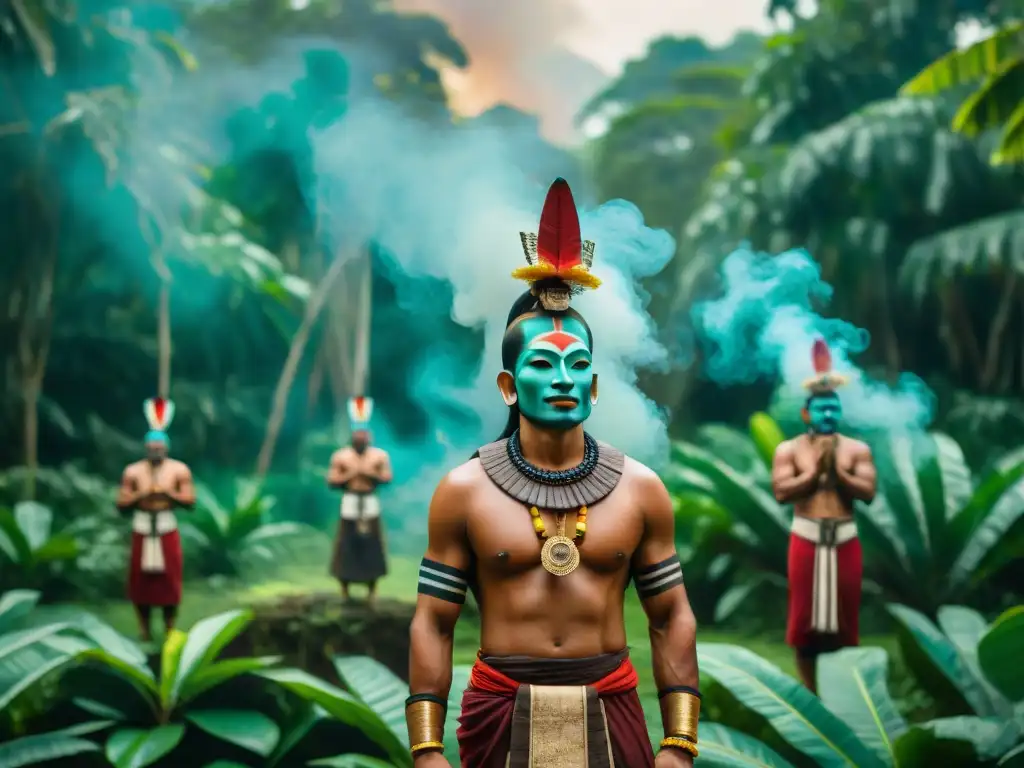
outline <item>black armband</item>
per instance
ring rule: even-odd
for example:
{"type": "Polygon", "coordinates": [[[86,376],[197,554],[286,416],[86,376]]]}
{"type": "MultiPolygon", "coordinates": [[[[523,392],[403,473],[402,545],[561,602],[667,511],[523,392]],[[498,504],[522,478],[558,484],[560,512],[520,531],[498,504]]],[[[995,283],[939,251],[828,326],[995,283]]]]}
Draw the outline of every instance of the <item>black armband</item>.
{"type": "Polygon", "coordinates": [[[671,557],[661,562],[644,568],[634,573],[634,579],[639,597],[643,600],[649,599],[683,583],[682,567],[677,554],[673,554],[671,557]]]}
{"type": "Polygon", "coordinates": [[[469,573],[444,564],[424,558],[421,563],[419,572],[418,593],[456,604],[461,605],[465,602],[468,585],[469,573]]]}
{"type": "Polygon", "coordinates": [[[692,695],[699,699],[702,699],[702,695],[697,689],[687,686],[670,686],[658,691],[658,697],[661,699],[670,694],[675,693],[684,693],[692,695]]]}
{"type": "Polygon", "coordinates": [[[410,695],[406,700],[404,705],[407,707],[417,702],[427,702],[437,704],[444,708],[446,711],[448,702],[444,699],[435,695],[426,693],[410,695]]]}

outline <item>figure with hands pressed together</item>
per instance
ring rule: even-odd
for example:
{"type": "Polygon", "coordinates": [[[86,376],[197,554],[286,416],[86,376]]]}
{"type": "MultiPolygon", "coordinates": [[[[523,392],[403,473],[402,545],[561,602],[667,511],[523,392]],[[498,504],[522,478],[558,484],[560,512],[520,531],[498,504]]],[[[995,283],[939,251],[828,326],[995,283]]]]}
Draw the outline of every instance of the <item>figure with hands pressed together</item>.
{"type": "Polygon", "coordinates": [[[674,541],[672,503],[656,473],[586,433],[583,426],[598,400],[598,380],[593,368],[594,338],[584,318],[569,306],[572,295],[600,283],[589,271],[595,244],[581,239],[576,209],[567,183],[559,178],[549,189],[537,235],[521,234],[528,264],[513,274],[532,285],[515,303],[507,319],[497,386],[510,414],[502,436],[446,476],[437,487],[429,509],[428,548],[420,569],[417,610],[411,626],[410,695],[405,709],[416,768],[449,765],[443,756],[444,721],[451,683],[453,633],[468,591],[474,591],[481,617],[480,651],[463,698],[457,734],[462,765],[471,768],[628,768],[690,766],[697,753],[698,683],[694,622],[674,541]],[[628,655],[623,614],[625,591],[632,580],[648,617],[655,680],[659,690],[665,737],[655,758],[637,692],[637,676],[628,655]]]}
{"type": "Polygon", "coordinates": [[[170,458],[167,432],[174,415],[174,403],[162,398],[151,398],[144,403],[144,412],[150,428],[144,439],[146,458],[128,465],[123,473],[115,504],[122,513],[132,513],[132,537],[128,579],[128,596],[136,611],[142,641],[148,642],[152,640],[151,615],[154,607],[161,607],[166,631],[173,629],[182,594],[183,556],[175,509],[192,509],[195,503],[195,492],[191,470],[183,462],[170,458]]]}
{"type": "Polygon", "coordinates": [[[794,505],[788,560],[789,604],[787,643],[795,649],[797,665],[802,681],[812,692],[817,692],[817,659],[820,654],[859,644],[859,613],[862,584],[862,552],[854,516],[854,501],[871,503],[876,493],[876,471],[871,451],[865,443],[839,434],[843,408],[837,390],[846,379],[832,370],[831,352],[823,339],[815,341],[811,355],[816,375],[803,384],[809,392],[803,412],[807,433],[779,445],[773,458],[772,479],[774,494],[779,502],[794,505]]]}
{"type": "Polygon", "coordinates": [[[337,450],[331,458],[327,480],[329,487],[342,491],[338,528],[331,565],[331,573],[340,583],[344,599],[349,600],[351,583],[367,584],[368,589],[368,603],[373,606],[378,580],[386,575],[387,568],[380,502],[376,492],[378,487],[392,481],[392,470],[387,452],[372,445],[369,424],[373,411],[373,399],[360,396],[349,399],[348,410],[352,431],[350,445],[337,450]]]}

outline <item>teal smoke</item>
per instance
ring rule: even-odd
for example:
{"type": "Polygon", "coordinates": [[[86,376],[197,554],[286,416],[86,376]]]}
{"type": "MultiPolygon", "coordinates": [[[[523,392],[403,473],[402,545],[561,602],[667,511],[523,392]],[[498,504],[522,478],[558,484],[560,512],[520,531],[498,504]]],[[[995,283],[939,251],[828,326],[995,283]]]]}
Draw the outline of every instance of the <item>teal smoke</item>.
{"type": "Polygon", "coordinates": [[[821,268],[806,250],[794,249],[773,256],[743,247],[726,256],[719,270],[721,293],[717,298],[693,305],[692,316],[698,339],[704,355],[704,372],[714,382],[725,387],[765,381],[777,384],[782,398],[798,398],[802,392],[802,383],[813,374],[811,351],[814,340],[823,337],[832,349],[834,369],[850,378],[848,385],[841,390],[845,422],[856,430],[909,432],[925,429],[934,417],[935,396],[922,380],[911,372],[901,372],[892,385],[871,376],[854,360],[868,349],[871,337],[866,330],[840,318],[828,318],[819,313],[832,301],[834,289],[822,278],[821,268]]]}

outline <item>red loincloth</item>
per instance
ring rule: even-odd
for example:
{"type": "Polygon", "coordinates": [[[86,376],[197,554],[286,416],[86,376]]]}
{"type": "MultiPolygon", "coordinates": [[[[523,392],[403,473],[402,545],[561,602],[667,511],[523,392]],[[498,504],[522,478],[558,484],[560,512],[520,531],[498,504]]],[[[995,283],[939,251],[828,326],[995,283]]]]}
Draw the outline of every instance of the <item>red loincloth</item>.
{"type": "MultiPolygon", "coordinates": [[[[478,658],[472,670],[469,685],[464,693],[457,732],[461,763],[464,768],[505,768],[510,749],[514,707],[520,684],[478,658]]],[[[625,658],[614,671],[597,681],[585,680],[575,683],[559,680],[558,685],[574,684],[594,686],[604,706],[608,732],[617,768],[653,768],[654,757],[642,708],[636,690],[637,674],[629,659],[625,658]]]]}
{"type": "Polygon", "coordinates": [[[789,607],[786,638],[787,644],[798,649],[826,652],[859,644],[859,612],[861,599],[863,566],[862,561],[862,548],[859,539],[855,538],[838,546],[836,552],[838,571],[838,606],[839,632],[835,636],[811,632],[815,553],[816,544],[791,533],[788,556],[789,607]]]}
{"type": "Polygon", "coordinates": [[[183,558],[179,532],[175,530],[160,536],[165,565],[165,570],[161,573],[149,573],[141,571],[142,547],[145,536],[136,532],[132,532],[132,538],[128,586],[128,599],[135,605],[158,606],[175,606],[180,605],[182,590],[183,558]]]}

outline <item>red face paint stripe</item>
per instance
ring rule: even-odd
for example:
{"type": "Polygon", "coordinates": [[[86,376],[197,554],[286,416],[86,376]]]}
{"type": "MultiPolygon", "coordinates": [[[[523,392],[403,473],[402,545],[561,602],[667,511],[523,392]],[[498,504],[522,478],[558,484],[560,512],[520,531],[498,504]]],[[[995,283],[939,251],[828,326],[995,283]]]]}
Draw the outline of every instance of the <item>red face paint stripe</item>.
{"type": "Polygon", "coordinates": [[[570,347],[577,344],[581,344],[582,340],[579,337],[560,331],[549,332],[537,337],[533,343],[545,343],[553,346],[563,352],[570,347]]]}

